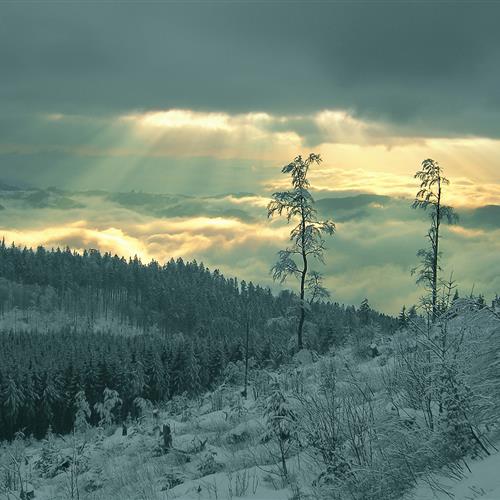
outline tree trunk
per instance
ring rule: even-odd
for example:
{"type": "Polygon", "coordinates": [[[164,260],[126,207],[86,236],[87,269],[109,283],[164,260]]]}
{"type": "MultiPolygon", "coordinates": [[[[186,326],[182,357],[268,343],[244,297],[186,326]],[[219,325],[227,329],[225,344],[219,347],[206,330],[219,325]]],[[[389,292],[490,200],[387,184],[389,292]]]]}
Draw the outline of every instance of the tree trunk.
{"type": "Polygon", "coordinates": [[[163,441],[163,449],[164,453],[168,452],[172,446],[172,438],[170,426],[169,424],[164,424],[162,429],[163,441]]]}
{"type": "Polygon", "coordinates": [[[439,236],[441,213],[440,201],[441,199],[441,187],[440,180],[438,180],[438,196],[436,210],[435,233],[433,260],[432,292],[432,323],[434,324],[436,320],[437,316],[437,295],[438,273],[439,245],[439,236]]]}
{"type": "Polygon", "coordinates": [[[281,456],[282,468],[283,475],[285,479],[288,479],[288,472],[286,462],[286,455],[284,447],[282,442],[280,440],[280,452],[281,456]]]}
{"type": "Polygon", "coordinates": [[[304,294],[305,295],[304,288],[305,290],[305,278],[307,271],[307,261],[304,256],[304,270],[301,276],[300,301],[300,316],[298,328],[298,352],[303,348],[303,327],[305,319],[304,294]]]}
{"type": "Polygon", "coordinates": [[[301,252],[302,256],[303,264],[301,275],[300,288],[300,317],[299,321],[297,337],[298,343],[297,342],[298,351],[303,350],[303,327],[305,319],[305,308],[304,304],[305,294],[305,281],[308,269],[307,255],[305,247],[305,221],[304,208],[302,207],[301,213],[302,218],[301,239],[301,252]]]}
{"type": "Polygon", "coordinates": [[[248,313],[247,313],[246,333],[246,337],[245,358],[245,370],[244,389],[243,396],[246,400],[247,396],[248,376],[248,360],[249,338],[249,320],[248,313]]]}

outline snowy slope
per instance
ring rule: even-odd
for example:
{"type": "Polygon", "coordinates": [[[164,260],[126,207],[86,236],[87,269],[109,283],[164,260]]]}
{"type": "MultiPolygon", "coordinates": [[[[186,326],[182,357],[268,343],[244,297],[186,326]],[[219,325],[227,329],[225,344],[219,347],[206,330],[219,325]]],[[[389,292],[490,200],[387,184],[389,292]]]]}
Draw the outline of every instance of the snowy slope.
{"type": "Polygon", "coordinates": [[[461,480],[453,483],[446,479],[440,481],[449,495],[443,492],[433,492],[427,485],[423,485],[415,490],[410,498],[417,500],[427,500],[431,499],[442,500],[449,500],[450,497],[456,500],[470,500],[474,499],[489,500],[500,500],[500,452],[498,452],[483,460],[473,461],[467,462],[471,471],[461,480]]]}

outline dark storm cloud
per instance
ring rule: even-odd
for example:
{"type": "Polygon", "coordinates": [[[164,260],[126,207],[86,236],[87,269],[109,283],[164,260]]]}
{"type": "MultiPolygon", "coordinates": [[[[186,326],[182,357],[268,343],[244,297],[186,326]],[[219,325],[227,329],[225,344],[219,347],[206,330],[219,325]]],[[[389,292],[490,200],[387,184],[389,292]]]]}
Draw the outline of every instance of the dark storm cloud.
{"type": "Polygon", "coordinates": [[[415,133],[430,135],[473,134],[500,137],[500,36],[497,25],[500,17],[500,4],[493,2],[246,2],[139,3],[99,2],[31,2],[3,3],[0,7],[0,101],[4,114],[49,112],[104,114],[133,109],[159,109],[182,108],[236,112],[259,110],[277,113],[302,113],[328,108],[348,108],[359,116],[390,122],[415,133]]]}

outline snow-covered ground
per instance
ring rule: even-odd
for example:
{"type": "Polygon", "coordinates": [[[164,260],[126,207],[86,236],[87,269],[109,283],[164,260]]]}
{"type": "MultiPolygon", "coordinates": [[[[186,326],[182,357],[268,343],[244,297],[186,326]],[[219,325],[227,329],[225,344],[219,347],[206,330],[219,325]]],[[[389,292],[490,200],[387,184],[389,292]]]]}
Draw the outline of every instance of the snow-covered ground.
{"type": "MultiPolygon", "coordinates": [[[[221,499],[286,500],[293,495],[292,489],[283,483],[276,466],[270,460],[267,445],[261,442],[265,427],[260,408],[252,398],[242,400],[238,388],[230,388],[224,394],[226,403],[221,410],[212,410],[209,397],[196,401],[190,401],[188,409],[177,415],[162,410],[156,417],[151,413],[139,423],[130,426],[126,435],[122,435],[122,427],[110,428],[100,433],[95,429],[75,435],[77,445],[85,445],[78,458],[83,465],[77,478],[71,476],[71,470],[64,466],[65,457],[71,457],[73,452],[73,437],[53,437],[51,449],[56,451],[50,455],[56,469],[54,477],[43,476],[38,465],[43,461],[42,450],[48,444],[35,441],[25,449],[27,468],[23,467],[23,475],[29,472],[29,483],[33,486],[37,500],[66,500],[71,497],[71,483],[78,485],[79,497],[98,500],[131,499],[155,500],[160,499],[221,499]],[[172,448],[167,454],[161,451],[162,439],[156,427],[168,424],[172,431],[172,448]],[[238,412],[233,411],[235,399],[240,404],[238,412]]],[[[291,477],[296,477],[296,457],[288,462],[291,477]]]]}
{"type": "MultiPolygon", "coordinates": [[[[50,446],[40,442],[18,442],[17,457],[24,477],[33,485],[37,500],[66,500],[75,498],[94,500],[154,500],[161,499],[198,500],[231,500],[236,498],[257,500],[326,499],[313,489],[323,469],[309,451],[298,444],[286,462],[289,477],[284,482],[279,456],[267,437],[269,430],[264,408],[270,382],[265,390],[258,385],[267,377],[279,379],[284,392],[290,394],[299,387],[297,394],[311,394],[318,390],[323,376],[331,374],[334,364],[349,377],[336,382],[340,393],[357,384],[363,388],[366,381],[372,395],[348,408],[356,412],[356,423],[382,426],[378,439],[385,442],[389,450],[398,442],[391,434],[420,441],[425,424],[421,410],[401,406],[397,409],[388,398],[387,376],[395,365],[395,346],[380,345],[382,355],[374,359],[356,360],[348,348],[332,357],[309,358],[301,364],[286,366],[275,372],[259,371],[261,382],[256,380],[247,400],[241,397],[242,386],[224,384],[215,391],[195,399],[179,398],[168,403],[157,412],[150,408],[146,410],[142,419],[128,425],[127,434],[123,436],[121,427],[110,426],[100,431],[94,428],[71,436],[53,437],[50,446]],[[168,423],[172,433],[172,449],[164,452],[159,428],[168,423]],[[72,460],[80,465],[78,471],[68,465],[72,460]],[[372,419],[367,409],[378,414],[372,419]],[[47,473],[49,461],[54,467],[47,473]]],[[[454,481],[438,472],[433,477],[434,461],[424,475],[441,487],[441,491],[423,481],[405,496],[404,500],[456,499],[461,500],[500,500],[500,453],[490,446],[491,455],[483,459],[465,458],[462,478],[454,481]]],[[[479,357],[478,363],[488,362],[488,367],[478,366],[478,375],[487,373],[489,382],[485,390],[497,387],[499,371],[498,348],[492,345],[498,334],[498,320],[485,314],[474,325],[473,345],[478,347],[473,356],[479,356],[479,346],[488,341],[487,357],[479,357]]],[[[0,448],[0,469],[10,462],[15,446],[0,448]]],[[[490,427],[496,433],[489,436],[497,442],[499,438],[498,416],[494,416],[490,427]]],[[[352,459],[343,463],[351,470],[361,471],[361,467],[352,459]]],[[[362,429],[352,443],[361,446],[361,439],[369,435],[362,429]]],[[[375,467],[364,484],[376,482],[378,472],[375,467]]],[[[15,498],[3,493],[0,485],[0,500],[15,498]]],[[[382,473],[394,472],[391,461],[382,473]]],[[[317,414],[301,413],[310,417],[315,420],[317,414]]],[[[459,325],[463,323],[460,317],[452,321],[459,325]]],[[[355,500],[369,500],[361,495],[355,500]]],[[[308,428],[314,431],[315,421],[308,428]]]]}
{"type": "Polygon", "coordinates": [[[471,500],[475,499],[488,500],[500,500],[500,452],[496,452],[485,459],[473,461],[466,461],[471,472],[467,472],[463,479],[456,481],[450,481],[449,479],[437,477],[438,482],[443,486],[446,492],[441,492],[431,489],[428,485],[424,484],[412,492],[412,500],[427,500],[431,499],[442,500],[448,500],[452,498],[456,500],[471,500]]]}

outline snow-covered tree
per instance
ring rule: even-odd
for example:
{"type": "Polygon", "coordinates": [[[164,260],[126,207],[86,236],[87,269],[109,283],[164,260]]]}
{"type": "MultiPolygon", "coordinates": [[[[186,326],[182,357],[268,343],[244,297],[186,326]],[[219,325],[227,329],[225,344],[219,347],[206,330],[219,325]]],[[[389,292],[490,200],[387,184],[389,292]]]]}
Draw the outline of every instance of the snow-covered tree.
{"type": "Polygon", "coordinates": [[[319,220],[314,205],[315,201],[309,191],[310,184],[307,175],[311,165],[320,163],[321,159],[319,155],[312,153],[305,160],[299,155],[290,163],[282,168],[282,173],[291,175],[292,190],[275,192],[268,206],[268,217],[285,215],[288,223],[292,221],[296,222],[290,233],[290,239],[291,245],[278,253],[278,262],[272,267],[273,279],[283,282],[291,275],[299,280],[300,315],[297,331],[297,350],[303,349],[303,329],[306,311],[305,295],[311,257],[323,264],[325,244],[323,235],[333,235],[335,231],[335,223],[330,220],[319,220]],[[300,260],[300,265],[295,261],[300,260]]]}
{"type": "Polygon", "coordinates": [[[84,391],[80,390],[75,397],[75,401],[74,405],[76,410],[74,424],[74,429],[81,432],[87,430],[89,427],[89,422],[91,414],[91,410],[84,391]]]}
{"type": "Polygon", "coordinates": [[[422,169],[415,174],[415,178],[420,179],[420,188],[412,205],[414,209],[421,208],[429,212],[430,226],[426,236],[429,243],[429,248],[420,249],[417,254],[421,261],[419,266],[411,272],[417,274],[417,284],[423,284],[429,293],[429,297],[424,299],[424,305],[428,310],[432,324],[436,320],[438,313],[438,306],[440,259],[440,231],[442,222],[446,221],[451,224],[457,220],[457,216],[453,208],[443,203],[443,187],[449,184],[449,180],[443,175],[443,169],[436,160],[427,159],[422,162],[422,169]]]}
{"type": "Polygon", "coordinates": [[[95,409],[100,418],[99,425],[103,427],[113,424],[116,419],[116,413],[120,407],[122,403],[122,401],[117,391],[107,388],[105,388],[103,392],[103,402],[97,402],[94,406],[95,409]]]}
{"type": "Polygon", "coordinates": [[[266,398],[264,413],[266,419],[268,436],[277,444],[279,452],[279,458],[281,465],[281,471],[284,478],[288,478],[288,471],[286,461],[292,448],[297,442],[297,433],[296,435],[297,421],[296,414],[292,409],[289,402],[282,391],[277,381],[274,381],[270,395],[266,398]]]}

